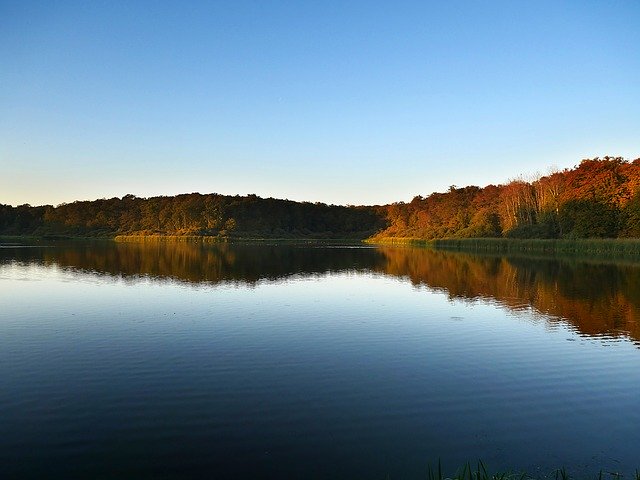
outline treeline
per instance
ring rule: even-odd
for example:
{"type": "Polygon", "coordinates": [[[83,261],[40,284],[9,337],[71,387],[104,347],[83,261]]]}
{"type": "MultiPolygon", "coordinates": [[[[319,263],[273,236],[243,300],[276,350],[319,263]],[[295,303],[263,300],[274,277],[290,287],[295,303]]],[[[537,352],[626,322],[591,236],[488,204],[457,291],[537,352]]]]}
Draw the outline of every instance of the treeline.
{"type": "Polygon", "coordinates": [[[457,188],[453,186],[445,193],[435,193],[425,198],[417,196],[409,203],[398,203],[387,206],[386,217],[389,226],[377,234],[376,238],[394,238],[401,237],[426,239],[488,237],[534,238],[597,238],[640,237],[640,158],[630,162],[618,157],[606,157],[584,160],[577,167],[551,173],[529,181],[522,179],[514,180],[504,185],[490,185],[483,188],[472,186],[457,188]]]}
{"type": "Polygon", "coordinates": [[[256,197],[256,195],[236,196],[192,193],[183,195],[140,198],[132,195],[116,198],[74,202],[57,206],[31,207],[27,205],[16,207],[0,204],[0,234],[9,235],[75,236],[152,235],[196,235],[230,237],[255,237],[366,238],[385,226],[384,219],[371,207],[350,207],[256,197]]]}
{"type": "Polygon", "coordinates": [[[599,238],[640,237],[640,158],[630,162],[617,156],[583,160],[579,166],[529,180],[519,179],[502,185],[451,187],[448,192],[415,197],[409,204],[402,202],[384,206],[340,206],[257,197],[256,195],[237,196],[190,194],[144,198],[128,195],[124,197],[37,207],[0,205],[0,234],[15,235],[110,236],[119,235],[199,235],[224,237],[301,238],[405,238],[428,239],[485,237],[528,238],[599,238]]]}

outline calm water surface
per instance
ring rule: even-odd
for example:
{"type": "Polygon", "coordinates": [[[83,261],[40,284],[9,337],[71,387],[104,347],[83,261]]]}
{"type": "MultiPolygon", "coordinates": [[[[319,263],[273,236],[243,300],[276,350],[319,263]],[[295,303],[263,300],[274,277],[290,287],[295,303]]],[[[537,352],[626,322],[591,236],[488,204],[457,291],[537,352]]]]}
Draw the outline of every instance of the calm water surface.
{"type": "Polygon", "coordinates": [[[491,469],[513,469],[545,474],[564,464],[575,474],[597,473],[599,469],[631,475],[640,462],[640,266],[630,263],[478,256],[407,248],[161,244],[79,243],[0,248],[0,463],[7,478],[399,478],[424,478],[427,465],[441,459],[446,471],[481,457],[491,469]]]}

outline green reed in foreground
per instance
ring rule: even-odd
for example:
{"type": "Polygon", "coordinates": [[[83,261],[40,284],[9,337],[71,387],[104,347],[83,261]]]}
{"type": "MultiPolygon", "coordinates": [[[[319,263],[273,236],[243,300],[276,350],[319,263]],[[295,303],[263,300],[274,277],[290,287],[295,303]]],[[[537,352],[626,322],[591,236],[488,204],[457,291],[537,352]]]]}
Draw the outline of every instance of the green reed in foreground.
{"type": "MultiPolygon", "coordinates": [[[[478,461],[474,469],[469,461],[452,476],[447,476],[443,473],[441,463],[439,460],[437,467],[428,466],[427,477],[428,480],[533,480],[537,479],[554,480],[579,480],[585,477],[574,477],[570,475],[564,467],[553,471],[547,475],[539,476],[533,476],[525,472],[518,473],[508,472],[489,473],[486,467],[482,461],[478,461]]],[[[612,472],[605,472],[601,470],[593,480],[618,479],[624,479],[623,475],[612,472]]],[[[640,471],[636,470],[635,474],[630,478],[633,480],[640,480],[640,471]]]]}

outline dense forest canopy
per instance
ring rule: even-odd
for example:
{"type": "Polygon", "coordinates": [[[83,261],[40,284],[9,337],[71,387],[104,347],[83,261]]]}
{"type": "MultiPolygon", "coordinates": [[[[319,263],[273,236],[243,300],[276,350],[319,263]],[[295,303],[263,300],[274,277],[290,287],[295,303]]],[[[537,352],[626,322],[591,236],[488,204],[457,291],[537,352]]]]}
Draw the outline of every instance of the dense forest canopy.
{"type": "Polygon", "coordinates": [[[16,234],[83,236],[110,236],[126,234],[143,235],[196,235],[230,237],[269,237],[366,238],[385,226],[384,219],[370,207],[350,207],[256,197],[256,195],[232,196],[193,193],[180,195],[144,198],[128,195],[121,198],[102,199],[93,201],[79,201],[54,207],[50,206],[32,207],[25,205],[15,207],[0,205],[0,234],[16,234]]]}
{"type": "Polygon", "coordinates": [[[479,237],[546,238],[589,238],[640,237],[640,158],[630,162],[618,157],[606,157],[583,160],[576,168],[553,172],[531,180],[515,179],[504,185],[491,185],[481,188],[474,186],[459,188],[452,186],[447,193],[435,193],[425,198],[417,196],[409,203],[399,203],[386,206],[387,228],[377,234],[376,238],[393,237],[406,237],[427,239],[479,237]]]}
{"type": "Polygon", "coordinates": [[[0,205],[0,235],[21,235],[112,236],[122,234],[153,235],[199,235],[224,237],[357,238],[389,238],[406,237],[424,239],[478,237],[544,238],[640,237],[640,158],[630,162],[617,156],[583,160],[576,168],[553,172],[530,180],[516,179],[502,185],[451,187],[447,192],[415,197],[410,203],[401,202],[383,206],[339,206],[259,197],[255,195],[231,196],[198,193],[144,198],[128,195],[124,197],[37,207],[0,205]]]}

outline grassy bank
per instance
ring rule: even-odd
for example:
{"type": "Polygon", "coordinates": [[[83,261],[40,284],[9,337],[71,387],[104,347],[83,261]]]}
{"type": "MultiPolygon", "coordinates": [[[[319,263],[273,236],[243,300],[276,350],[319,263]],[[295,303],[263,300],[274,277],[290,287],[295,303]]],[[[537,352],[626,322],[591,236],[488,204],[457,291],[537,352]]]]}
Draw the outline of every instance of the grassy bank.
{"type": "Polygon", "coordinates": [[[13,235],[0,235],[0,242],[4,242],[11,243],[16,242],[31,241],[35,241],[42,240],[42,237],[26,235],[17,236],[13,235]]]}
{"type": "Polygon", "coordinates": [[[211,244],[222,243],[264,243],[349,244],[354,245],[364,243],[370,244],[431,247],[436,249],[501,254],[515,254],[579,256],[588,256],[606,258],[640,258],[640,239],[560,239],[556,240],[542,239],[473,238],[428,240],[408,237],[382,237],[365,239],[339,238],[288,237],[232,236],[176,235],[141,235],[134,234],[100,237],[80,237],[47,235],[43,236],[0,236],[0,242],[37,242],[51,240],[83,240],[145,243],[170,242],[203,243],[211,244]]]}
{"type": "Polygon", "coordinates": [[[277,237],[250,237],[236,236],[232,237],[224,236],[207,236],[185,235],[119,235],[114,237],[115,242],[132,242],[139,243],[172,242],[205,243],[211,244],[220,243],[279,243],[298,244],[302,243],[307,244],[360,244],[361,240],[334,238],[288,237],[279,238],[277,237]]]}
{"type": "Polygon", "coordinates": [[[394,245],[421,246],[434,246],[434,240],[429,240],[410,237],[375,237],[363,240],[366,243],[371,244],[394,245]]]}
{"type": "Polygon", "coordinates": [[[433,241],[433,246],[437,249],[445,249],[484,252],[511,253],[525,253],[548,254],[609,256],[627,257],[632,256],[640,256],[640,239],[561,239],[557,240],[537,239],[476,238],[478,239],[443,239],[433,241]]]}
{"type": "Polygon", "coordinates": [[[104,236],[99,237],[91,236],[78,236],[56,235],[0,235],[0,242],[5,243],[45,243],[51,241],[81,241],[85,242],[89,241],[94,242],[99,242],[112,241],[114,237],[104,236]]]}
{"type": "Polygon", "coordinates": [[[214,236],[177,235],[118,235],[112,238],[117,242],[132,242],[136,243],[155,242],[170,242],[215,243],[223,243],[229,241],[228,237],[214,236]]]}

